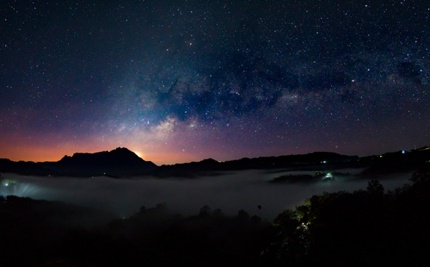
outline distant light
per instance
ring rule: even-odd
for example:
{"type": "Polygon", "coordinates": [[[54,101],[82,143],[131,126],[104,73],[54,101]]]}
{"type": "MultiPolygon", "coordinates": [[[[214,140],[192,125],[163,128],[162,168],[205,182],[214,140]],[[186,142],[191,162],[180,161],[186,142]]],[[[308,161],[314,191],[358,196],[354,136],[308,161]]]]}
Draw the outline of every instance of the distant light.
{"type": "Polygon", "coordinates": [[[320,162],[323,164],[327,164],[327,161],[325,160],[320,162]]]}
{"type": "Polygon", "coordinates": [[[5,181],[4,186],[8,187],[6,186],[9,186],[9,184],[10,183],[6,182],[5,181]]]}
{"type": "Polygon", "coordinates": [[[404,150],[402,150],[402,154],[406,154],[406,151],[404,150]]]}
{"type": "Polygon", "coordinates": [[[329,179],[333,178],[333,176],[331,172],[328,172],[325,176],[324,178],[329,179]]]}

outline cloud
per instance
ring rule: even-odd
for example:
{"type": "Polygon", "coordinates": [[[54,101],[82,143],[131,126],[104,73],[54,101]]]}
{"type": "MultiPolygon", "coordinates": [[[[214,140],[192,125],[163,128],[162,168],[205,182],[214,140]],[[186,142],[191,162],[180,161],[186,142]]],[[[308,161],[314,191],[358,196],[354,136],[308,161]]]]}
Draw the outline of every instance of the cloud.
{"type": "MultiPolygon", "coordinates": [[[[278,173],[250,170],[246,171],[224,173],[220,176],[206,176],[193,179],[181,179],[177,178],[163,179],[144,178],[134,179],[114,179],[103,177],[96,177],[91,179],[73,178],[48,178],[24,176],[10,174],[4,176],[17,182],[18,193],[23,197],[27,196],[32,198],[62,201],[80,205],[94,207],[110,211],[120,216],[128,216],[137,212],[141,206],[152,207],[159,203],[165,202],[172,211],[187,214],[196,214],[203,205],[208,205],[212,208],[221,208],[226,214],[236,214],[238,210],[243,209],[252,214],[256,214],[265,218],[272,219],[286,208],[292,208],[314,194],[320,194],[324,192],[335,192],[341,190],[349,191],[366,188],[368,180],[357,180],[350,176],[340,177],[334,182],[318,182],[311,184],[269,184],[269,180],[279,176],[289,174],[286,172],[278,173]],[[258,209],[258,205],[262,205],[262,210],[258,209]]],[[[384,185],[388,189],[400,186],[410,177],[407,173],[382,180],[384,185]]],[[[354,173],[358,170],[345,170],[354,173]]],[[[310,171],[311,175],[317,171],[310,171]]],[[[0,190],[1,195],[6,193],[0,190]]]]}

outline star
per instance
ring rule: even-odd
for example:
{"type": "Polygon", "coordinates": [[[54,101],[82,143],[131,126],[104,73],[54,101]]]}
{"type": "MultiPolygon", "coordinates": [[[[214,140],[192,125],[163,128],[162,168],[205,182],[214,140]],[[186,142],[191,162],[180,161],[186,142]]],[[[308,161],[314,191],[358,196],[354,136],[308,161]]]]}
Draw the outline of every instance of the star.
{"type": "Polygon", "coordinates": [[[123,4],[96,0],[89,3],[52,1],[23,3],[7,0],[2,2],[3,18],[1,25],[4,38],[0,46],[0,132],[0,157],[34,161],[55,160],[77,151],[96,152],[125,145],[158,164],[182,162],[213,158],[223,161],[248,156],[256,157],[326,151],[357,155],[366,155],[428,145],[430,128],[429,85],[430,38],[428,5],[424,1],[384,3],[380,1],[365,3],[338,1],[323,4],[318,1],[196,1],[133,1],[123,4]]]}

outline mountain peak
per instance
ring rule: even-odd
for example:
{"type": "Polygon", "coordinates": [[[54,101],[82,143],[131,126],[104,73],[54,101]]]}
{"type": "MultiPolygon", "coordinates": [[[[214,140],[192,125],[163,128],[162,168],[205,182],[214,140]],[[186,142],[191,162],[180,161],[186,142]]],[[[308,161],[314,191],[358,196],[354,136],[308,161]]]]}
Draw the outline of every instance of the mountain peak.
{"type": "Polygon", "coordinates": [[[55,167],[59,172],[66,173],[70,173],[75,172],[75,175],[83,176],[108,175],[106,174],[118,176],[124,173],[130,175],[144,173],[149,171],[157,167],[154,163],[142,159],[138,155],[126,148],[119,147],[110,151],[105,151],[93,153],[74,153],[73,156],[64,156],[58,163],[60,164],[55,167]]]}
{"type": "Polygon", "coordinates": [[[116,155],[120,155],[134,157],[140,158],[136,153],[124,147],[119,147],[115,149],[108,152],[108,153],[116,155]]]}
{"type": "Polygon", "coordinates": [[[117,147],[116,149],[109,151],[112,152],[128,152],[135,153],[125,147],[117,147]]]}

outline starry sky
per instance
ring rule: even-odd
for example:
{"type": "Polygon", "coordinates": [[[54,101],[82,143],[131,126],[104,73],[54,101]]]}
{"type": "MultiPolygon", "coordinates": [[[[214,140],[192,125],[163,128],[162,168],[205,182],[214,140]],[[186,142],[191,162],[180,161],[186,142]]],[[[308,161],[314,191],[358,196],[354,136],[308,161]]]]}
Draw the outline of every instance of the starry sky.
{"type": "Polygon", "coordinates": [[[94,152],[126,147],[147,160],[162,164],[196,161],[211,157],[219,160],[327,151],[360,156],[420,147],[430,143],[430,2],[426,0],[325,0],[175,0],[105,1],[89,0],[41,1],[1,0],[0,9],[0,157],[14,160],[53,161],[76,152],[94,152]]]}

